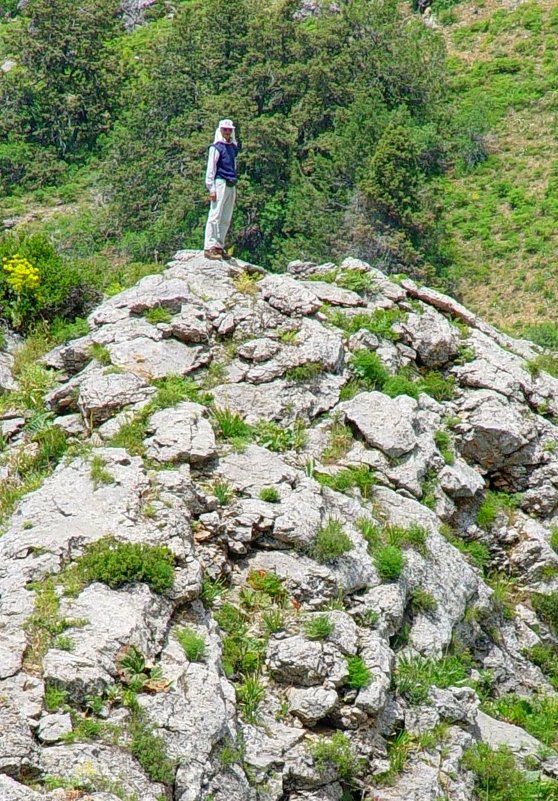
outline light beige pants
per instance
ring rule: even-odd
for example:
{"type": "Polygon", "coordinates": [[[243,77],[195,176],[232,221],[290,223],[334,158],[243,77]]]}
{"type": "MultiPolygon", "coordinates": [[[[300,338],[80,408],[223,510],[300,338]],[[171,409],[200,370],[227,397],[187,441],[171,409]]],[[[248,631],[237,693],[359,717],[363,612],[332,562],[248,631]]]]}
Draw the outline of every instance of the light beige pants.
{"type": "Polygon", "coordinates": [[[211,202],[209,213],[205,230],[205,240],[204,249],[208,250],[215,247],[224,249],[226,236],[229,229],[235,202],[236,194],[236,187],[227,186],[225,179],[216,179],[215,183],[217,196],[215,201],[211,202]]]}

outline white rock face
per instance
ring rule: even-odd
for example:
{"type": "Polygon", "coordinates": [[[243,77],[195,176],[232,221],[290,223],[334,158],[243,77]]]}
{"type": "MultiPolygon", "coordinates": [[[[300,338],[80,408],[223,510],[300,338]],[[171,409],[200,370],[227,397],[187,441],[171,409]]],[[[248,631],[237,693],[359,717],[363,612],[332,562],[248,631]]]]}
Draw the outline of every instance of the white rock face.
{"type": "Polygon", "coordinates": [[[339,408],[344,414],[347,420],[355,425],[366,441],[372,448],[378,448],[390,457],[400,457],[413,449],[416,443],[416,436],[413,426],[413,419],[417,404],[415,400],[407,396],[402,396],[392,399],[379,392],[362,392],[351,401],[341,404],[339,408]]]}
{"type": "MultiPolygon", "coordinates": [[[[447,296],[405,280],[398,284],[360,260],[349,258],[340,265],[292,262],[285,277],[237,260],[214,263],[195,251],[179,251],[166,270],[101,303],[89,316],[90,333],[51,351],[42,361],[60,377],[45,399],[56,428],[71,438],[72,450],[46,467],[17,502],[0,539],[0,800],[5,801],[65,801],[70,789],[48,789],[47,776],[83,789],[83,801],[129,799],[191,801],[341,801],[348,781],[342,767],[353,764],[364,797],[392,801],[475,801],[475,777],[462,766],[463,752],[481,741],[539,759],[544,776],[558,776],[558,757],[540,757],[540,742],[518,727],[480,712],[476,684],[491,674],[494,696],[554,694],[544,655],[555,640],[547,615],[558,586],[554,533],[558,504],[558,379],[528,370],[538,347],[503,335],[447,296]],[[439,371],[440,392],[390,397],[353,372],[352,353],[363,348],[374,351],[389,373],[419,381],[426,371],[439,371]],[[388,337],[362,330],[349,337],[328,323],[325,302],[346,316],[398,310],[397,331],[388,337]],[[432,736],[422,751],[415,740],[402,773],[380,789],[377,777],[389,769],[387,749],[402,729],[413,738],[432,736]],[[95,576],[83,573],[80,559],[91,545],[107,536],[130,549],[115,563],[106,558],[95,576]],[[349,269],[366,275],[366,291],[355,293],[329,281],[349,269]],[[173,585],[158,593],[153,588],[161,553],[173,563],[173,585]],[[440,679],[433,666],[449,654],[461,664],[452,687],[440,679]],[[514,579],[509,589],[493,591],[482,577],[493,573],[514,579]],[[489,489],[497,508],[491,520],[478,511],[489,489]],[[171,319],[154,325],[147,311],[163,307],[171,319]],[[263,420],[275,423],[265,440],[251,429],[263,420]],[[424,693],[407,680],[405,671],[425,677],[424,693]],[[215,409],[228,410],[229,427],[216,424],[215,409]],[[86,742],[80,720],[102,733],[86,742]],[[239,277],[245,272],[254,279],[244,293],[239,277]],[[458,335],[453,317],[470,327],[458,335]],[[329,749],[343,760],[320,758],[329,749]],[[126,691],[133,685],[137,706],[126,691]]],[[[0,481],[18,497],[21,461],[37,455],[40,443],[28,410],[5,406],[0,429],[7,444],[0,456],[0,481]]],[[[0,393],[12,391],[10,346],[0,357],[0,393]]]]}

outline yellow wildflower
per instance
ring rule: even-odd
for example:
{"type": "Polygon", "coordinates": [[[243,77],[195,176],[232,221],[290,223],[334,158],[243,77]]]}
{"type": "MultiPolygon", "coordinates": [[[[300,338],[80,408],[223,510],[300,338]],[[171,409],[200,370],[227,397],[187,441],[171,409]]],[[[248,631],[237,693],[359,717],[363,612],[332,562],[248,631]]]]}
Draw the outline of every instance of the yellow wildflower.
{"type": "Polygon", "coordinates": [[[38,269],[31,264],[26,258],[14,253],[13,257],[3,257],[3,269],[6,274],[6,281],[9,286],[15,293],[20,294],[27,290],[32,291],[36,289],[40,282],[40,277],[38,269]]]}

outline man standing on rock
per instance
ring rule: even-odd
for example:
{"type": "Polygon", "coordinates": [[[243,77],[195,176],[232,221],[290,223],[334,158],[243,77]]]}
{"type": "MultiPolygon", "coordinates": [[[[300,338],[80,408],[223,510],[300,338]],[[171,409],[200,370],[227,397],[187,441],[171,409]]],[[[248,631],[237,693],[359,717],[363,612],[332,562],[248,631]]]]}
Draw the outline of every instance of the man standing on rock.
{"type": "Polygon", "coordinates": [[[225,239],[229,229],[235,202],[237,177],[236,166],[236,157],[239,149],[236,141],[234,123],[229,119],[224,119],[219,122],[213,142],[209,149],[206,176],[206,185],[209,192],[211,204],[205,231],[204,254],[206,258],[219,260],[230,258],[225,249],[225,239]]]}

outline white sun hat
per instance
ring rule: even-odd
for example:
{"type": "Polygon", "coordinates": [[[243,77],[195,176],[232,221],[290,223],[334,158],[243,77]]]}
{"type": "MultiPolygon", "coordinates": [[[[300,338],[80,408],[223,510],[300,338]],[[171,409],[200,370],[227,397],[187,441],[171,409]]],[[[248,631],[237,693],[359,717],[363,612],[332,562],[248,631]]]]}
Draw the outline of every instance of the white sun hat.
{"type": "Polygon", "coordinates": [[[221,119],[219,123],[219,128],[229,128],[234,130],[235,128],[233,121],[229,119],[221,119]]]}

